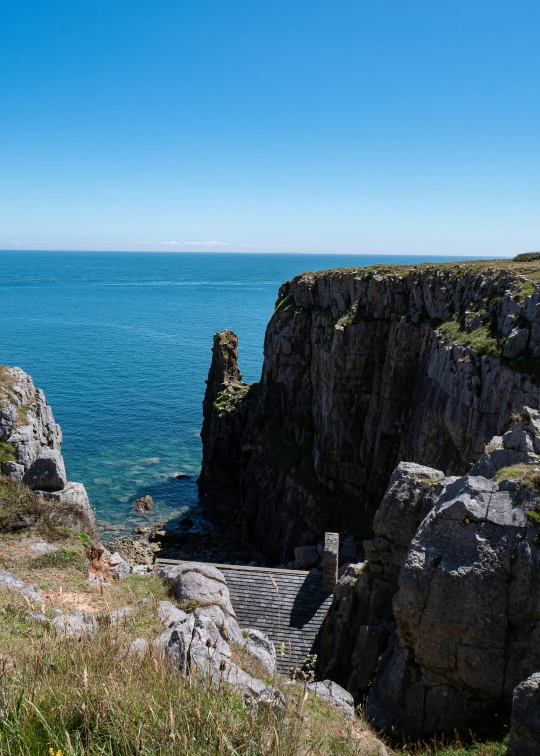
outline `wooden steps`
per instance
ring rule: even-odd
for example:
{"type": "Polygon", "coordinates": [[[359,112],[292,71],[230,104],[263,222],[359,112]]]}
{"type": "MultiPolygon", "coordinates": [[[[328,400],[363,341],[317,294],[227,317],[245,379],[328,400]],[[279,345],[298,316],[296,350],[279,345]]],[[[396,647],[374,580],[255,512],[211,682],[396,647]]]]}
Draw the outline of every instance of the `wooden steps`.
{"type": "MultiPolygon", "coordinates": [[[[279,670],[286,673],[295,663],[300,669],[309,653],[318,653],[321,627],[332,601],[332,592],[322,591],[322,571],[302,571],[214,564],[224,575],[239,625],[259,629],[275,643],[279,670]],[[277,586],[277,591],[272,582],[272,578],[277,586]]],[[[158,563],[182,563],[175,560],[157,559],[158,563]]]]}

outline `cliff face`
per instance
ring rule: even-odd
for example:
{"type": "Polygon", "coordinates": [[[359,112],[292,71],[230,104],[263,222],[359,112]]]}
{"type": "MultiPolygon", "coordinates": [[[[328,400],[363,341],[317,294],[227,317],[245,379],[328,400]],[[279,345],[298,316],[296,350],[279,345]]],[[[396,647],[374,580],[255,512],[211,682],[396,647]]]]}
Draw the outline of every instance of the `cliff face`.
{"type": "MultiPolygon", "coordinates": [[[[462,474],[482,452],[485,442],[506,428],[511,413],[525,405],[540,407],[540,389],[535,382],[540,341],[540,295],[536,290],[537,264],[488,263],[394,266],[304,274],[282,285],[265,337],[263,370],[260,384],[235,403],[218,398],[213,380],[209,380],[205,402],[204,458],[213,462],[204,466],[200,484],[202,499],[220,500],[221,478],[225,476],[228,499],[232,497],[244,540],[277,561],[288,561],[295,546],[317,543],[325,529],[346,530],[367,536],[373,514],[398,461],[406,460],[443,469],[448,474],[462,474]],[[227,444],[214,442],[228,437],[227,444]]],[[[229,368],[237,359],[234,347],[229,356],[229,368]]],[[[216,349],[210,375],[216,372],[216,349]]]]}
{"type": "MultiPolygon", "coordinates": [[[[438,470],[402,461],[396,469],[374,520],[375,539],[365,542],[366,562],[349,565],[334,591],[333,603],[323,630],[321,662],[326,674],[341,680],[358,699],[367,694],[366,714],[379,730],[408,733],[414,736],[475,730],[479,725],[507,721],[515,688],[540,668],[540,606],[539,595],[540,561],[540,467],[540,412],[524,406],[519,418],[503,436],[493,437],[477,464],[464,477],[446,477],[438,470]]],[[[531,703],[531,716],[537,710],[531,703]]]]}

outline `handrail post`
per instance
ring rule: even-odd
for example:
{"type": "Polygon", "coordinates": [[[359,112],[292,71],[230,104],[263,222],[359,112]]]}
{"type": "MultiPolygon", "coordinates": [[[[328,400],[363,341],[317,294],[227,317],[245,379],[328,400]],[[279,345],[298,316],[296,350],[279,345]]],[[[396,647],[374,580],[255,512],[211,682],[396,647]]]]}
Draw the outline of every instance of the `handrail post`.
{"type": "Polygon", "coordinates": [[[327,532],[325,535],[323,561],[323,572],[322,589],[325,591],[333,591],[338,581],[339,547],[339,533],[327,532]]]}

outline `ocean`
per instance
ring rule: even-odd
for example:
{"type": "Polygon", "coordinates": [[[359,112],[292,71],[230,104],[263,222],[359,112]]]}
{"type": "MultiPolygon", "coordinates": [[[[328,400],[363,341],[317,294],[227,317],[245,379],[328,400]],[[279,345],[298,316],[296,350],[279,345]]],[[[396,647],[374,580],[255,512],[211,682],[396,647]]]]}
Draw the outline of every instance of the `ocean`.
{"type": "Polygon", "coordinates": [[[3,323],[0,332],[0,363],[23,368],[44,391],[64,434],[63,452],[69,479],[84,483],[99,520],[130,529],[143,521],[132,509],[131,500],[149,493],[155,500],[153,520],[167,519],[197,508],[196,479],[200,470],[202,402],[211,355],[213,333],[229,327],[239,335],[239,362],[245,381],[252,382],[260,378],[265,327],[272,313],[280,283],[303,271],[345,266],[364,266],[379,262],[412,263],[461,259],[439,257],[281,254],[0,252],[0,290],[3,323]],[[190,476],[179,480],[170,476],[179,470],[190,476]]]}

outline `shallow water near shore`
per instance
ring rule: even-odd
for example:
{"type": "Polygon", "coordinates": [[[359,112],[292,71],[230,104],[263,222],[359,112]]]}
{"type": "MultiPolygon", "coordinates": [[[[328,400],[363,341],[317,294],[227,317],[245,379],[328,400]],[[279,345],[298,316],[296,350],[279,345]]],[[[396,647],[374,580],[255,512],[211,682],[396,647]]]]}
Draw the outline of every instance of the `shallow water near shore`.
{"type": "Polygon", "coordinates": [[[99,519],[110,524],[105,529],[115,538],[126,530],[198,511],[196,479],[200,471],[202,402],[211,355],[212,337],[216,331],[231,327],[239,336],[240,367],[247,382],[260,378],[265,327],[272,313],[280,284],[300,272],[334,267],[453,260],[462,258],[397,256],[182,253],[178,254],[27,252],[0,252],[0,291],[3,313],[0,340],[0,363],[22,367],[44,391],[64,434],[63,452],[69,479],[84,482],[99,519]],[[148,493],[155,499],[154,511],[147,515],[133,512],[132,500],[148,493]],[[175,472],[187,473],[181,480],[172,477],[175,472]]]}

